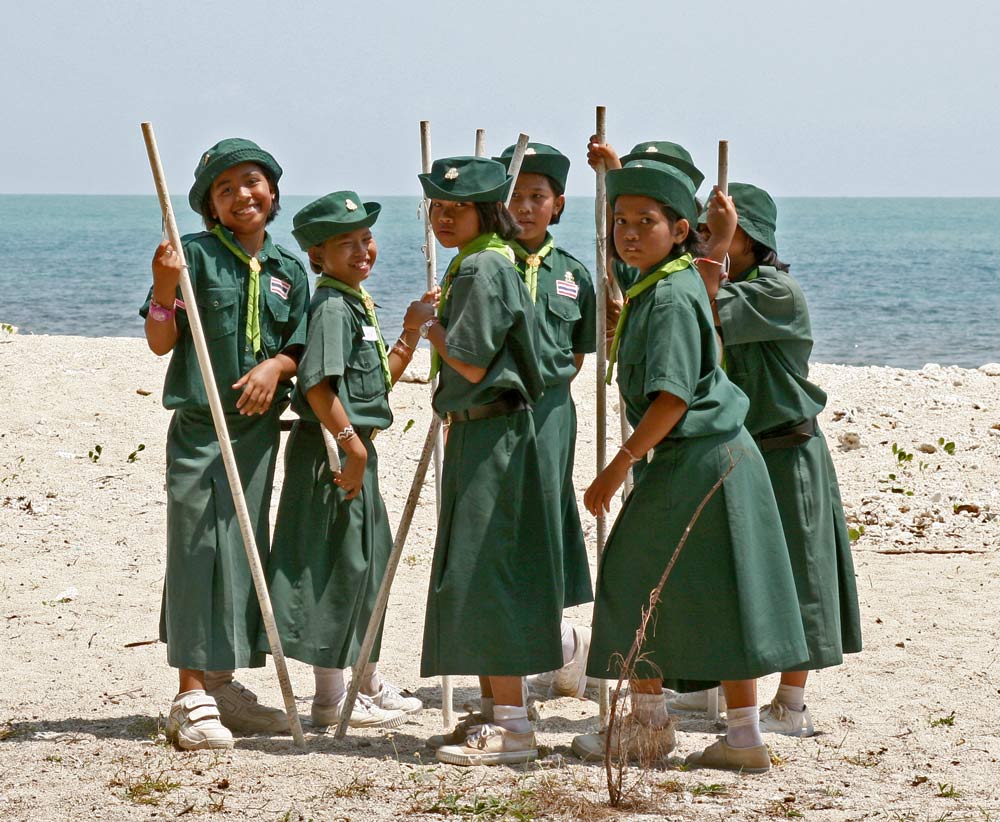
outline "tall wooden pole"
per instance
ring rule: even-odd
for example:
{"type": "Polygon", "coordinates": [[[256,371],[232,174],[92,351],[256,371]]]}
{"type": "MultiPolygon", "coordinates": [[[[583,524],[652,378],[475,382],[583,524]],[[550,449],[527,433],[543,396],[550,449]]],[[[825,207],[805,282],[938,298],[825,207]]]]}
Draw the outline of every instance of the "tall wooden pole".
{"type": "Polygon", "coordinates": [[[486,156],[486,130],[481,128],[476,130],[475,152],[475,156],[482,157],[486,156]]]}
{"type": "Polygon", "coordinates": [[[179,282],[186,307],[186,312],[229,484],[249,566],[294,741],[299,748],[306,748],[284,655],[279,637],[251,522],[219,394],[199,313],[197,300],[190,277],[165,178],[152,125],[143,121],[141,128],[169,240],[175,252],[179,255],[182,268],[179,282]]]}
{"type": "MultiPolygon", "coordinates": [[[[425,197],[422,201],[423,207],[425,242],[423,247],[426,265],[426,282],[428,290],[434,289],[437,283],[436,241],[430,220],[430,201],[425,197]]],[[[433,448],[433,459],[435,478],[435,495],[436,513],[440,514],[442,474],[444,443],[442,430],[439,425],[436,431],[433,448]]],[[[442,722],[445,729],[450,729],[454,721],[453,694],[453,684],[450,676],[445,676],[441,678],[442,692],[442,722]]],[[[430,121],[420,121],[421,163],[423,173],[430,173],[433,161],[430,121]]],[[[430,390],[432,400],[438,384],[438,375],[431,380],[430,390]]]]}
{"type": "MultiPolygon", "coordinates": [[[[729,161],[727,140],[720,140],[718,146],[718,167],[717,184],[723,194],[728,194],[728,169],[729,161]]],[[[710,720],[716,722],[719,718],[719,687],[708,689],[706,696],[707,713],[710,720]]]]}

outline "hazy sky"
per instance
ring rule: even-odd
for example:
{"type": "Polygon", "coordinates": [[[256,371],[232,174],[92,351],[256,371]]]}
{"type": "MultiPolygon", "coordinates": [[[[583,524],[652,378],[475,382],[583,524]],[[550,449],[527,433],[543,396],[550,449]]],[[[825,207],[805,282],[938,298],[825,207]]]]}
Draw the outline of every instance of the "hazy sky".
{"type": "Polygon", "coordinates": [[[202,151],[223,137],[248,136],[272,152],[286,169],[281,191],[301,195],[351,187],[366,196],[418,193],[419,119],[432,120],[435,156],[472,152],[476,127],[486,127],[490,153],[498,152],[523,130],[536,140],[554,144],[573,158],[569,194],[589,194],[594,181],[582,157],[597,103],[608,106],[609,140],[623,151],[639,140],[658,138],[682,142],[711,179],[718,138],[731,141],[731,178],[759,183],[777,195],[1000,195],[1000,7],[994,2],[877,2],[616,2],[581,0],[478,2],[352,2],[284,0],[215,3],[184,0],[9,0],[0,31],[0,193],[152,193],[139,127],[141,119],[153,121],[173,194],[185,194],[202,151]]]}

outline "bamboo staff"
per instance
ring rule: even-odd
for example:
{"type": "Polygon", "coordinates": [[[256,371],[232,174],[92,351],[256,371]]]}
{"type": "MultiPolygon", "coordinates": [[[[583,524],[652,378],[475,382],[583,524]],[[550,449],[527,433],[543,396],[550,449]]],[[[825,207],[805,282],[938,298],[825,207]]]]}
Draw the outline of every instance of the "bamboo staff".
{"type": "MultiPolygon", "coordinates": [[[[718,146],[718,186],[724,195],[728,195],[728,140],[720,140],[718,146]]],[[[706,709],[709,719],[714,722],[719,720],[719,688],[715,687],[708,690],[706,696],[706,709]]]]}
{"type": "Polygon", "coordinates": [[[379,590],[374,608],[355,665],[355,675],[352,677],[335,735],[339,740],[345,736],[363,678],[361,674],[368,664],[388,602],[391,587],[419,498],[440,431],[441,419],[434,413],[432,419],[397,529],[395,540],[379,590]]]}
{"type": "MultiPolygon", "coordinates": [[[[425,240],[423,249],[425,256],[428,290],[433,289],[437,284],[436,241],[430,220],[429,202],[426,197],[422,199],[423,207],[425,240]]],[[[444,442],[440,426],[434,441],[433,458],[435,477],[435,497],[436,513],[440,514],[441,498],[441,488],[444,442]]],[[[441,678],[442,694],[442,721],[445,729],[450,729],[454,721],[453,696],[453,686],[451,677],[445,675],[441,678]]],[[[420,121],[421,150],[421,165],[423,173],[430,173],[433,161],[430,121],[420,121]]],[[[436,374],[429,385],[432,400],[437,387],[439,378],[436,374]]]]}
{"type": "Polygon", "coordinates": [[[257,596],[265,629],[295,744],[305,749],[305,742],[264,576],[227,426],[212,367],[200,317],[195,293],[190,279],[182,245],[171,203],[152,125],[150,122],[142,122],[141,127],[169,240],[175,252],[179,255],[182,268],[179,282],[201,373],[214,423],[250,570],[257,596]]]}
{"type": "Polygon", "coordinates": [[[475,152],[475,156],[482,157],[486,156],[486,130],[481,128],[476,130],[475,152]]]}
{"type": "MultiPolygon", "coordinates": [[[[596,467],[598,475],[604,470],[606,462],[607,420],[607,388],[606,384],[607,362],[606,338],[608,273],[607,268],[607,215],[606,170],[602,162],[596,170],[595,220],[596,228],[596,306],[597,320],[596,383],[597,387],[595,428],[596,452],[596,467]]],[[[602,727],[607,723],[610,684],[605,680],[600,681],[599,713],[602,727]]],[[[597,517],[597,558],[599,567],[606,540],[606,517],[602,510],[597,517]]],[[[606,142],[606,108],[599,105],[596,109],[596,132],[599,144],[606,142]]]]}

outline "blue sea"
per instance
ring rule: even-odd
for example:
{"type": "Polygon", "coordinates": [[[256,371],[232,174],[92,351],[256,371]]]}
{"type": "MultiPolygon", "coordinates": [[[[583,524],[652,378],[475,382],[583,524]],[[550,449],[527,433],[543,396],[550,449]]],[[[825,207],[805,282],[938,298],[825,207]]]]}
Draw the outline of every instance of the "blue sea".
{"type": "MultiPolygon", "coordinates": [[[[791,264],[809,302],[815,340],[814,362],[918,368],[929,362],[975,367],[1000,358],[1000,199],[779,198],[779,255],[791,264]]],[[[162,235],[159,208],[154,196],[0,195],[0,322],[18,326],[21,334],[57,334],[91,336],[142,336],[142,322],[137,313],[151,282],[150,258],[162,235]]],[[[422,253],[423,229],[418,197],[382,197],[383,212],[374,229],[380,255],[367,286],[378,303],[385,336],[393,337],[408,303],[422,293],[426,277],[422,253]]],[[[571,196],[562,222],[554,230],[557,242],[594,269],[593,199],[571,196]]],[[[282,196],[282,211],[270,229],[275,240],[304,259],[290,235],[291,217],[313,197],[282,196]]],[[[200,230],[199,219],[180,197],[173,202],[182,233],[200,230]]],[[[439,271],[443,271],[451,253],[438,248],[439,271]]]]}

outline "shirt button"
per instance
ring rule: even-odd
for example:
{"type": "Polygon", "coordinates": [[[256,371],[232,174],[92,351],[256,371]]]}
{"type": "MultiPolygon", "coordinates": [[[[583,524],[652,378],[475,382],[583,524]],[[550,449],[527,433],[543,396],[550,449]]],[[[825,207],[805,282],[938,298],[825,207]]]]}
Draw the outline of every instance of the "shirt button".
{"type": "Polygon", "coordinates": [[[248,344],[245,348],[245,352],[249,352],[250,351],[250,347],[248,344]]]}

